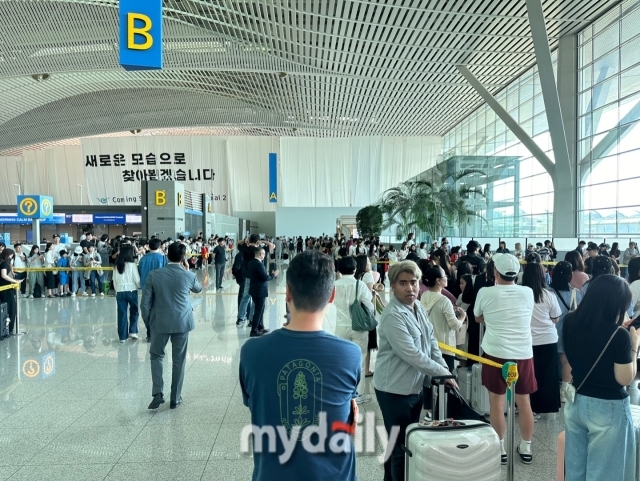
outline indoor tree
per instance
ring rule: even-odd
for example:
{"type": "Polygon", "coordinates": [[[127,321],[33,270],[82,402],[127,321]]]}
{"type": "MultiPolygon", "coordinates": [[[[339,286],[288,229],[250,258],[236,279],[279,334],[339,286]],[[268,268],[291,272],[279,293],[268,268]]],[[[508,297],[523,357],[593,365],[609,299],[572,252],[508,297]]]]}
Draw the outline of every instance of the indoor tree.
{"type": "Polygon", "coordinates": [[[386,217],[382,228],[388,228],[395,225],[397,238],[401,239],[406,237],[408,233],[420,230],[428,233],[432,240],[444,234],[445,227],[466,224],[474,217],[479,215],[469,206],[469,200],[486,197],[482,188],[468,186],[460,181],[472,175],[484,173],[480,170],[472,169],[465,169],[448,175],[442,163],[429,173],[429,179],[412,180],[401,183],[398,187],[391,188],[384,192],[379,203],[380,208],[386,217]]]}
{"type": "Polygon", "coordinates": [[[379,206],[375,205],[370,205],[359,210],[356,216],[357,229],[362,237],[369,237],[369,238],[380,235],[382,231],[383,219],[383,214],[379,206]]]}

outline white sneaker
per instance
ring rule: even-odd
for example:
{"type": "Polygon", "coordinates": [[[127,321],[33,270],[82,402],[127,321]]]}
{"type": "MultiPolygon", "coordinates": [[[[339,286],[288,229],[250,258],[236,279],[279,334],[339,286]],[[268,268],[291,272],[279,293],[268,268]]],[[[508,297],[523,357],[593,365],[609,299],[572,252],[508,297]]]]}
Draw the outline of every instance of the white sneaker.
{"type": "Polygon", "coordinates": [[[33,295],[29,295],[29,299],[34,299],[34,296],[33,295]]]}
{"type": "Polygon", "coordinates": [[[129,338],[134,339],[138,339],[138,334],[134,333],[130,333],[132,334],[129,334],[129,338]]]}
{"type": "Polygon", "coordinates": [[[71,297],[76,297],[76,293],[74,292],[75,293],[71,293],[71,297]]]}
{"type": "Polygon", "coordinates": [[[88,293],[87,292],[83,292],[82,295],[82,296],[87,297],[88,295],[88,293]]]}
{"type": "Polygon", "coordinates": [[[102,297],[105,295],[104,292],[101,292],[100,295],[102,297]]]}
{"type": "Polygon", "coordinates": [[[364,395],[359,395],[356,399],[356,403],[359,404],[360,404],[372,401],[371,400],[371,396],[367,394],[362,394],[364,395]]]}
{"type": "Polygon", "coordinates": [[[96,297],[96,295],[97,294],[93,293],[92,292],[91,297],[96,297]]]}

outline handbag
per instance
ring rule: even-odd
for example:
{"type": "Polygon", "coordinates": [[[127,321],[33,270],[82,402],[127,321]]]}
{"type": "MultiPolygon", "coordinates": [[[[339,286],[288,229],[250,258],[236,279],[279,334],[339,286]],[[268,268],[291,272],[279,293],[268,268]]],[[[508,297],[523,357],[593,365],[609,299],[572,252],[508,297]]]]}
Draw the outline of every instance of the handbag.
{"type": "Polygon", "coordinates": [[[359,282],[356,280],[356,292],[355,299],[349,308],[352,321],[352,330],[357,331],[371,331],[377,327],[378,323],[370,312],[359,303],[358,296],[359,282]]]}
{"type": "Polygon", "coordinates": [[[568,306],[565,300],[564,300],[562,296],[560,296],[558,292],[554,289],[554,293],[555,292],[557,297],[561,302],[567,310],[569,312],[570,312],[574,311],[577,307],[577,289],[573,288],[571,288],[571,296],[570,301],[568,306]]]}
{"type": "Polygon", "coordinates": [[[577,389],[573,385],[573,380],[569,383],[565,389],[565,397],[567,403],[573,403],[575,399],[575,396],[586,381],[602,357],[616,334],[620,328],[619,326],[613,333],[600,354],[587,374],[577,389]]]}

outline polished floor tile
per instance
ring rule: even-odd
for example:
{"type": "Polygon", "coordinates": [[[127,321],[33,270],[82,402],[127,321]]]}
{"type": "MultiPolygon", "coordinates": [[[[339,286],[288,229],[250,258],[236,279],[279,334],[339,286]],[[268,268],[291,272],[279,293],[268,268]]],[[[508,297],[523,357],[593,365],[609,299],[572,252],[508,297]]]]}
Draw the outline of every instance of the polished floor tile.
{"type": "MultiPolygon", "coordinates": [[[[61,480],[249,480],[253,469],[253,456],[240,452],[240,434],[251,417],[243,402],[238,377],[240,349],[249,337],[249,328],[235,326],[237,310],[237,288],[231,279],[222,294],[211,290],[192,298],[197,328],[190,334],[183,394],[184,402],[177,410],[170,410],[168,401],[171,379],[171,350],[168,346],[164,363],[166,403],[154,412],[147,409],[151,396],[149,344],[144,341],[145,327],[140,323],[140,341],[117,342],[115,301],[114,297],[20,300],[21,328],[27,334],[0,342],[0,480],[56,481],[61,480]]],[[[534,463],[528,467],[516,460],[516,480],[553,480],[555,469],[556,438],[564,423],[560,413],[556,419],[541,420],[536,425],[533,443],[534,463]]],[[[377,457],[382,451],[382,440],[376,434],[374,451],[357,455],[357,473],[360,480],[369,481],[382,480],[383,471],[377,457]]],[[[268,328],[277,330],[282,324],[285,311],[283,281],[281,277],[271,285],[273,302],[267,303],[264,320],[268,328]]],[[[374,395],[372,401],[361,405],[362,414],[373,413],[381,421],[381,414],[374,395]]],[[[327,330],[332,331],[336,314],[331,306],[324,323],[327,330]]],[[[639,390],[631,389],[632,403],[640,402],[639,390]]],[[[366,379],[365,391],[373,394],[372,379],[366,379]]],[[[375,353],[371,365],[375,370],[375,353]]]]}

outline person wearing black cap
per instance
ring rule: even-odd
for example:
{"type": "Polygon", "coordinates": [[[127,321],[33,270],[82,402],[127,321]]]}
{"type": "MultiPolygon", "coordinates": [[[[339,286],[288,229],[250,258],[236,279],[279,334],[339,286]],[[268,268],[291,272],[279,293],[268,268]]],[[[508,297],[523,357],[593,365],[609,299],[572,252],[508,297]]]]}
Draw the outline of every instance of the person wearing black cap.
{"type": "Polygon", "coordinates": [[[473,267],[473,274],[478,275],[486,270],[486,263],[484,259],[477,252],[481,246],[477,241],[472,240],[467,244],[466,249],[467,249],[466,254],[458,259],[455,264],[457,267],[464,262],[469,262],[473,267]]]}
{"type": "Polygon", "coordinates": [[[599,246],[599,247],[598,255],[607,256],[605,257],[610,257],[608,250],[610,247],[609,245],[605,243],[601,243],[599,246]]]}
{"type": "Polygon", "coordinates": [[[590,241],[586,248],[587,256],[585,262],[585,271],[588,275],[592,275],[592,272],[594,260],[598,255],[599,249],[598,245],[590,241]]]}

